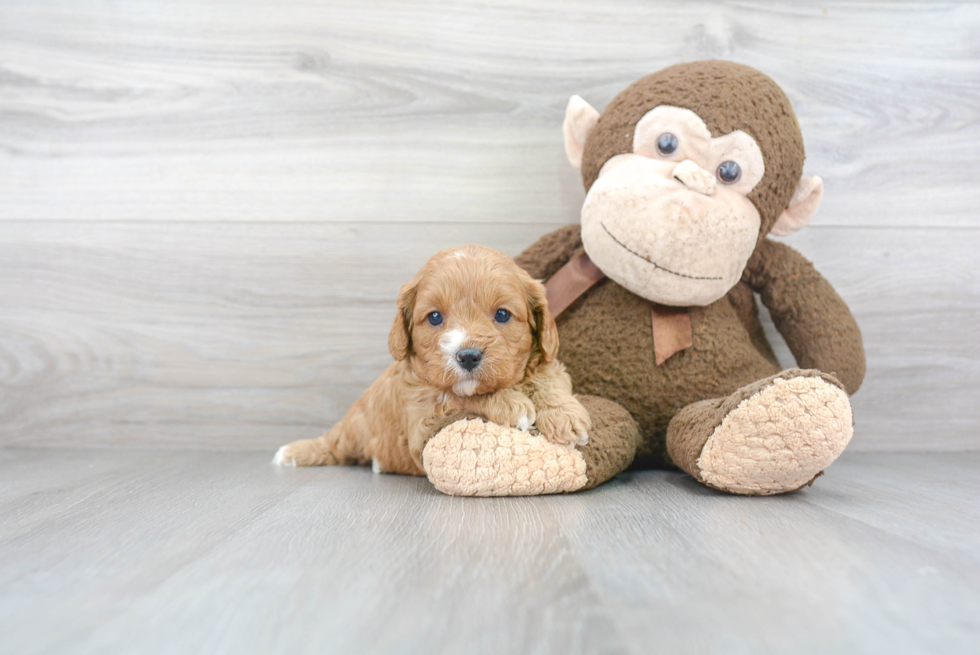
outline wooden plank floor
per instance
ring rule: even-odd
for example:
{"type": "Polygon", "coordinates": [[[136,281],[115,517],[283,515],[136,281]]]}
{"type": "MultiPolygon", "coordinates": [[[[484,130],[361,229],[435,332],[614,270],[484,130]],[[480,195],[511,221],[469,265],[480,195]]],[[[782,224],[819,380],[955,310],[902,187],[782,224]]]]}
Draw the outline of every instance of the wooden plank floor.
{"type": "Polygon", "coordinates": [[[362,468],[278,469],[266,464],[270,453],[0,448],[0,653],[374,653],[590,653],[711,652],[738,653],[976,652],[980,645],[980,453],[910,454],[859,453],[846,455],[814,487],[797,494],[773,498],[735,498],[713,492],[674,472],[627,473],[592,492],[562,497],[467,499],[442,496],[423,479],[376,475],[362,468]]]}

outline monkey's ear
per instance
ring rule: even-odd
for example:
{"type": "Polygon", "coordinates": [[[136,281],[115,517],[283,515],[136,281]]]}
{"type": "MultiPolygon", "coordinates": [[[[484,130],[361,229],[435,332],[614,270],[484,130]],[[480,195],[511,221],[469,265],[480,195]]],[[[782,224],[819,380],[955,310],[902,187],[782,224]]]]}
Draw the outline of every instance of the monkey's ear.
{"type": "Polygon", "coordinates": [[[573,95],[568,102],[563,127],[564,140],[566,156],[573,167],[580,170],[586,139],[596,124],[600,113],[578,95],[573,95]]]}
{"type": "Polygon", "coordinates": [[[793,233],[806,226],[818,209],[823,193],[823,183],[820,177],[802,177],[791,199],[789,207],[779,216],[770,233],[776,236],[785,236],[793,233]]]}
{"type": "Polygon", "coordinates": [[[408,356],[411,346],[411,325],[419,279],[415,278],[400,289],[397,302],[398,310],[393,322],[388,341],[389,351],[396,361],[404,360],[408,356]]]}

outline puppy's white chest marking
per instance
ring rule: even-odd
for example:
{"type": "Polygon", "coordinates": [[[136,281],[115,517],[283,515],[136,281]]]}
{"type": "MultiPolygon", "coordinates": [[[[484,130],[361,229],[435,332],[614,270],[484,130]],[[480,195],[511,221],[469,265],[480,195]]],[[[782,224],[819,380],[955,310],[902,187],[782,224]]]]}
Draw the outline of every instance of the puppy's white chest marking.
{"type": "Polygon", "coordinates": [[[454,385],[453,390],[456,395],[465,397],[472,396],[476,389],[480,381],[471,378],[459,382],[454,385]]]}

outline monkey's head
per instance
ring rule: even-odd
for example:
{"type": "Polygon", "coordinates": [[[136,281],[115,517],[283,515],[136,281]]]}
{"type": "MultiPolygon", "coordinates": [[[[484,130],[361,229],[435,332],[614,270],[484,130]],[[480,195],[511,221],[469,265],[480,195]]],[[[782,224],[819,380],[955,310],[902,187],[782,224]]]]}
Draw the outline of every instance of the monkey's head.
{"type": "Polygon", "coordinates": [[[806,226],[819,204],[824,186],[818,177],[802,178],[804,151],[801,132],[790,102],[773,80],[748,66],[722,61],[704,61],[677,65],[642,78],[620,93],[601,115],[577,95],[570,98],[564,124],[565,147],[570,163],[581,170],[587,194],[582,210],[582,240],[588,255],[608,277],[640,296],[665,305],[682,306],[707,305],[724,296],[739,280],[752,252],[767,234],[786,235],[806,226]]]}

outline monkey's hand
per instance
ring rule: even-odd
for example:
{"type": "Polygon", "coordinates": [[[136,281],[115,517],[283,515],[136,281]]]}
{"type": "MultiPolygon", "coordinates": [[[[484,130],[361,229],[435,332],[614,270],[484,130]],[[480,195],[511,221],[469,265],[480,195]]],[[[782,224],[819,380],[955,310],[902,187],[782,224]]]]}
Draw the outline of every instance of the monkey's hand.
{"type": "Polygon", "coordinates": [[[576,398],[569,396],[568,401],[559,406],[548,407],[540,409],[537,415],[536,426],[543,436],[553,443],[565,445],[586,445],[588,441],[588,433],[591,429],[591,420],[588,412],[576,398]]]}

